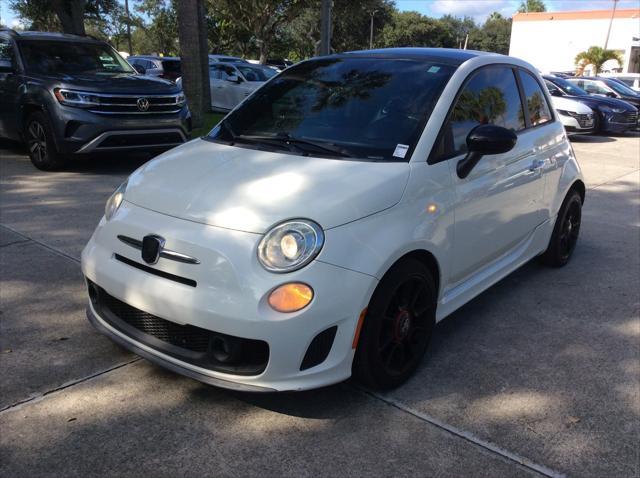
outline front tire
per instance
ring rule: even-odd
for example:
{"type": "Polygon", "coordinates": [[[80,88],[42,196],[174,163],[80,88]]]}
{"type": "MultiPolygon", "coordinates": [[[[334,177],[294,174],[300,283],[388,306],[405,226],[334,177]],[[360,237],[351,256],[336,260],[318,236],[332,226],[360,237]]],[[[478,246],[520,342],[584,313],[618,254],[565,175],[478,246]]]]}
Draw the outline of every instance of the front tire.
{"type": "Polygon", "coordinates": [[[65,158],[57,151],[51,128],[48,119],[43,112],[38,111],[30,115],[27,120],[24,135],[30,159],[33,165],[38,169],[45,171],[51,171],[59,169],[66,163],[65,158]]]}
{"type": "Polygon", "coordinates": [[[422,262],[408,257],[394,265],[385,275],[375,291],[368,307],[357,348],[353,366],[353,376],[367,386],[374,389],[388,389],[397,387],[406,381],[417,369],[426,351],[435,323],[435,309],[437,293],[434,280],[428,268],[422,262]]]}
{"type": "Polygon", "coordinates": [[[570,190],[563,203],[558,214],[552,235],[547,249],[540,257],[541,262],[552,267],[562,267],[568,263],[574,251],[578,239],[581,222],[581,218],[582,200],[580,194],[574,190],[570,190]]]}

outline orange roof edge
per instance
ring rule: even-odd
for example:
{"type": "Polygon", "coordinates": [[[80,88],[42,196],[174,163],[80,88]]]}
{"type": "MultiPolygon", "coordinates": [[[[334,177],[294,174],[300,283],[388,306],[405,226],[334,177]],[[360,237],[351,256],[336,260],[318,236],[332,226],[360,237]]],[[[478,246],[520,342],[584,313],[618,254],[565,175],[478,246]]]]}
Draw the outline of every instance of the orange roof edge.
{"type": "MultiPolygon", "coordinates": [[[[596,10],[574,11],[541,12],[523,13],[515,13],[513,16],[513,21],[538,21],[561,20],[584,20],[607,19],[611,18],[611,9],[607,10],[596,10]]],[[[617,9],[613,18],[640,18],[640,9],[617,9]]]]}

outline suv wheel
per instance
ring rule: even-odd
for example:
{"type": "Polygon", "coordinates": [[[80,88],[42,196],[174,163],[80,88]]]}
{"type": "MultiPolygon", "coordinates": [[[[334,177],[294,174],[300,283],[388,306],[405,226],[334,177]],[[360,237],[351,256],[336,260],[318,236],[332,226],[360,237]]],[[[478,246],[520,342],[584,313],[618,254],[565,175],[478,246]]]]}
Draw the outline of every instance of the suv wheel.
{"type": "Polygon", "coordinates": [[[29,156],[33,165],[40,170],[49,171],[58,169],[65,164],[65,160],[57,150],[53,138],[50,125],[45,115],[41,112],[35,112],[28,117],[24,134],[29,156]]]}

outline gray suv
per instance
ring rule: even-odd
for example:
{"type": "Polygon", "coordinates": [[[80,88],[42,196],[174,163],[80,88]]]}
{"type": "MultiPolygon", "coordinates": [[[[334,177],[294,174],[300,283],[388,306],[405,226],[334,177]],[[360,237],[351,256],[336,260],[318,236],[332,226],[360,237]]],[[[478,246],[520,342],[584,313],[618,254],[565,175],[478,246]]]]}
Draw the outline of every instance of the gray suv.
{"type": "Polygon", "coordinates": [[[0,137],[26,142],[30,159],[38,169],[51,170],[60,168],[71,157],[88,153],[142,150],[155,152],[168,149],[188,140],[191,129],[191,116],[181,88],[169,81],[140,75],[108,44],[91,38],[52,33],[20,32],[0,29],[0,137]]]}

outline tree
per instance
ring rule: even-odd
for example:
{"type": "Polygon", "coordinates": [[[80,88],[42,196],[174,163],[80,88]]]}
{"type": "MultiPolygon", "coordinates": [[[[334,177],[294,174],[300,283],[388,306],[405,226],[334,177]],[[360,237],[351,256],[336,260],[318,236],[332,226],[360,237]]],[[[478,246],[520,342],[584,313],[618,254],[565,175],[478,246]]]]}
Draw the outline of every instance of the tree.
{"type": "Polygon", "coordinates": [[[423,15],[414,11],[409,11],[405,12],[396,12],[393,16],[392,23],[385,27],[382,34],[383,46],[388,47],[437,47],[454,46],[447,44],[450,39],[445,25],[435,19],[423,15]]]}
{"type": "Polygon", "coordinates": [[[242,28],[250,32],[259,51],[260,64],[266,63],[268,53],[279,28],[298,14],[309,4],[311,0],[217,0],[218,10],[230,20],[236,23],[242,28]]]}
{"type": "MultiPolygon", "coordinates": [[[[178,53],[178,43],[177,45],[178,34],[177,4],[181,3],[176,0],[141,0],[135,9],[138,13],[149,18],[149,22],[144,25],[146,39],[145,44],[146,48],[139,51],[143,53],[155,53],[167,55],[174,55],[178,53]]],[[[144,36],[139,34],[138,37],[144,36]]]]}
{"type": "Polygon", "coordinates": [[[197,128],[203,126],[205,113],[209,111],[211,103],[209,81],[208,55],[204,0],[181,0],[177,2],[178,30],[179,35],[182,77],[182,84],[191,110],[193,126],[197,128]]]}
{"type": "Polygon", "coordinates": [[[11,0],[10,5],[12,10],[17,13],[20,18],[30,23],[32,28],[37,28],[51,30],[61,30],[65,33],[85,35],[85,20],[90,19],[96,20],[118,7],[117,0],[11,0]]]}
{"type": "Polygon", "coordinates": [[[615,60],[621,67],[623,63],[622,55],[618,52],[614,50],[606,50],[597,46],[592,46],[586,51],[578,53],[575,58],[575,63],[577,67],[577,75],[581,76],[587,66],[592,65],[594,68],[593,74],[596,75],[600,72],[604,63],[610,60],[615,60]]]}
{"type": "Polygon", "coordinates": [[[518,9],[518,13],[524,13],[529,12],[527,13],[538,12],[546,12],[546,6],[543,0],[522,0],[522,1],[518,9]]]}
{"type": "MultiPolygon", "coordinates": [[[[467,36],[473,37],[474,32],[478,30],[478,27],[472,17],[465,16],[464,18],[459,18],[448,14],[443,16],[438,20],[444,30],[445,38],[443,47],[452,48],[460,48],[464,43],[467,36]]],[[[468,47],[474,48],[471,43],[468,47]]]]}
{"type": "Polygon", "coordinates": [[[508,55],[510,43],[511,27],[512,19],[503,17],[499,12],[494,12],[488,18],[481,28],[473,32],[470,39],[472,44],[472,48],[484,51],[489,51],[508,55]]]}

